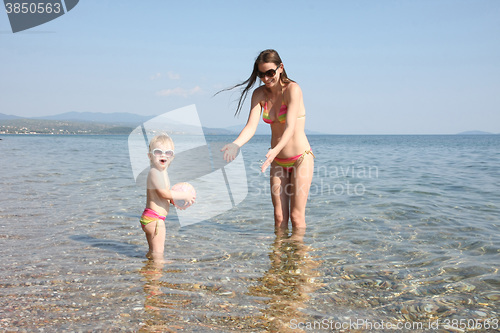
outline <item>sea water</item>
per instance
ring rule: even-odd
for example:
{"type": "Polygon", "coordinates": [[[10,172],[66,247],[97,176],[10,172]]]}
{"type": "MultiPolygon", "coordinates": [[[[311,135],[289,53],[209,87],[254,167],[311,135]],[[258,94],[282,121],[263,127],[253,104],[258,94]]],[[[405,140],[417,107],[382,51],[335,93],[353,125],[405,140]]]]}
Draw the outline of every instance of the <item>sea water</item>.
{"type": "MultiPolygon", "coordinates": [[[[260,164],[265,157],[270,140],[269,136],[256,136],[241,150],[245,163],[248,191],[246,199],[235,207],[203,222],[181,227],[173,208],[166,222],[165,264],[146,260],[147,244],[138,220],[145,205],[145,190],[136,184],[131,168],[126,136],[26,136],[4,135],[0,143],[0,246],[2,253],[0,276],[0,329],[8,331],[98,331],[269,332],[380,331],[493,331],[499,327],[500,283],[500,136],[309,136],[315,158],[314,176],[306,211],[307,230],[303,233],[275,234],[273,226],[273,213],[269,190],[269,172],[260,174],[260,164]]],[[[232,136],[206,136],[209,144],[233,141],[232,136]]]]}

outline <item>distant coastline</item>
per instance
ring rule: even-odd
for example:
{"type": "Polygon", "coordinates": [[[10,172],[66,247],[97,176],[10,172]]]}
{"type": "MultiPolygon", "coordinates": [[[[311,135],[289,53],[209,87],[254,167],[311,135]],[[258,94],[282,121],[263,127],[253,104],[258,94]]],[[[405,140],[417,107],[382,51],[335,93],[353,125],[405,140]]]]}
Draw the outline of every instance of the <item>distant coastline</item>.
{"type": "MultiPolygon", "coordinates": [[[[143,116],[126,113],[113,113],[69,112],[52,116],[32,118],[24,118],[0,113],[0,135],[18,134],[24,135],[128,135],[139,125],[156,116],[143,116]]],[[[226,128],[213,128],[203,127],[203,131],[205,135],[237,135],[244,125],[239,126],[233,126],[226,128]]],[[[474,130],[447,135],[499,135],[499,134],[482,131],[474,130]]],[[[256,131],[256,135],[270,135],[269,127],[261,124],[256,131]]],[[[306,135],[337,135],[312,131],[306,129],[306,135]]],[[[170,133],[178,133],[183,134],[182,130],[177,129],[165,130],[170,133]]]]}
{"type": "MultiPolygon", "coordinates": [[[[127,113],[104,113],[82,112],[69,112],[57,115],[42,117],[26,118],[10,115],[0,113],[0,134],[20,134],[27,135],[31,134],[56,135],[129,135],[136,127],[157,116],[144,116],[127,113]]],[[[203,131],[205,135],[237,135],[244,125],[225,128],[215,128],[203,127],[203,131]]],[[[170,129],[164,129],[168,133],[187,133],[192,127],[180,128],[174,123],[170,129]]],[[[269,126],[260,125],[256,132],[256,135],[270,135],[270,131],[269,126]]],[[[311,135],[323,133],[306,130],[306,133],[311,135]]]]}
{"type": "MultiPolygon", "coordinates": [[[[128,135],[139,125],[129,125],[105,123],[99,123],[87,121],[67,121],[39,119],[31,119],[19,118],[21,119],[0,120],[0,135],[89,135],[128,135]]],[[[235,135],[236,133],[226,129],[208,128],[203,128],[205,135],[235,135]]],[[[183,134],[183,131],[169,130],[165,130],[169,133],[176,133],[183,134]]]]}
{"type": "Polygon", "coordinates": [[[134,129],[132,127],[116,125],[87,122],[60,121],[56,120],[24,119],[12,119],[10,120],[0,120],[0,134],[35,134],[58,135],[96,135],[113,134],[117,135],[128,134],[134,129]]]}

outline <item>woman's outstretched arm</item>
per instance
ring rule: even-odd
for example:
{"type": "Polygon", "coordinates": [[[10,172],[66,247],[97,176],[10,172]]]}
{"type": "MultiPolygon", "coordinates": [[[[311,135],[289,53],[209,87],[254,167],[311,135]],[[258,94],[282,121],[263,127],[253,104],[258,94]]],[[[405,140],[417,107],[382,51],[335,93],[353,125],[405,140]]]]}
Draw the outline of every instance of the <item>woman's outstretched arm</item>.
{"type": "Polygon", "coordinates": [[[242,130],[237,138],[230,144],[225,145],[221,150],[224,154],[224,161],[229,162],[235,159],[239,149],[251,139],[254,135],[258,126],[260,120],[261,110],[262,108],[260,103],[261,99],[261,95],[257,89],[252,95],[251,108],[247,122],[245,126],[242,130]]]}

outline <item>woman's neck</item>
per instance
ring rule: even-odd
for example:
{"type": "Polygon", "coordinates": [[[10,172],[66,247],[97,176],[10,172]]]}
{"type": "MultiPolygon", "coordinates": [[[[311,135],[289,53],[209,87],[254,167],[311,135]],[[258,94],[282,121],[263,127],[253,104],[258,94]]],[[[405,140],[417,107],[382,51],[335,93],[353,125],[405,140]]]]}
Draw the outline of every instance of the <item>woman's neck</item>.
{"type": "Polygon", "coordinates": [[[270,88],[268,88],[269,94],[272,96],[278,96],[283,94],[284,88],[285,85],[280,80],[278,84],[270,88]]]}

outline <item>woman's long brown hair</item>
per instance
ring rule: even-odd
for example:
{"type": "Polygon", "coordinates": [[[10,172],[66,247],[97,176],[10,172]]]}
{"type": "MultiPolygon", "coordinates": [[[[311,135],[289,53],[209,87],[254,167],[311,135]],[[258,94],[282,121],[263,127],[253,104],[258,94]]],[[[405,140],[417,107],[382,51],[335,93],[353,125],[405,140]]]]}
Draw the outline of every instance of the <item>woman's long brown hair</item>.
{"type": "MultiPolygon", "coordinates": [[[[239,115],[243,104],[247,97],[248,93],[255,83],[257,79],[258,75],[258,65],[264,63],[273,63],[277,66],[283,63],[278,53],[278,52],[272,49],[268,49],[261,52],[254,62],[253,70],[249,78],[243,82],[232,87],[218,91],[215,95],[223,91],[228,91],[240,87],[244,87],[240,96],[235,114],[235,116],[239,115]]],[[[281,82],[285,83],[293,82],[293,80],[289,79],[284,68],[280,76],[281,82]]]]}

